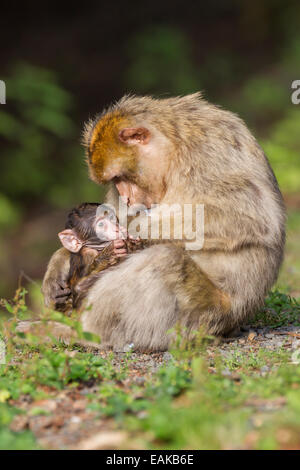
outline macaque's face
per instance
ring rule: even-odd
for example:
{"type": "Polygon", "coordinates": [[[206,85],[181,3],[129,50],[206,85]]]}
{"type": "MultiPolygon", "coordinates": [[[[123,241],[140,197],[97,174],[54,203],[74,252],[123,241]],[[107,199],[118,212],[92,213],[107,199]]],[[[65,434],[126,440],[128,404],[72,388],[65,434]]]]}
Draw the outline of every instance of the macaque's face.
{"type": "Polygon", "coordinates": [[[116,239],[117,238],[120,231],[118,224],[116,224],[108,215],[107,217],[103,216],[95,219],[95,231],[97,236],[100,241],[111,241],[116,239]]]}
{"type": "Polygon", "coordinates": [[[155,129],[142,126],[129,127],[131,123],[121,116],[112,113],[101,118],[93,129],[88,144],[88,160],[91,179],[98,183],[113,182],[126,205],[142,204],[150,209],[152,203],[160,203],[165,189],[165,176],[167,172],[168,162],[167,156],[170,151],[169,141],[159,132],[155,129]]]}
{"type": "Polygon", "coordinates": [[[108,182],[118,177],[127,178],[131,177],[137,173],[138,161],[138,152],[136,147],[133,143],[133,138],[131,144],[129,141],[129,136],[124,132],[130,124],[129,120],[118,114],[109,113],[99,120],[93,129],[89,138],[87,151],[88,153],[88,161],[91,178],[98,183],[103,183],[108,182]]]}
{"type": "Polygon", "coordinates": [[[69,251],[73,253],[78,253],[82,249],[96,249],[104,242],[116,240],[118,237],[125,238],[125,233],[123,233],[118,224],[113,219],[108,216],[95,217],[90,232],[90,237],[85,239],[78,234],[78,230],[72,229],[66,229],[58,234],[58,235],[63,246],[69,251]]]}

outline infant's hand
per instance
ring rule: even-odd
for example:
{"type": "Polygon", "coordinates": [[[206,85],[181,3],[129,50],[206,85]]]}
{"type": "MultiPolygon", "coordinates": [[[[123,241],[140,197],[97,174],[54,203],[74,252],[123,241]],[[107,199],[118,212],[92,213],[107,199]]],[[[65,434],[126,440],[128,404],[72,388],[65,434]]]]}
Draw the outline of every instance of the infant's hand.
{"type": "Polygon", "coordinates": [[[117,239],[113,241],[113,250],[114,254],[118,257],[123,257],[127,255],[127,247],[126,243],[124,239],[117,239]]]}
{"type": "Polygon", "coordinates": [[[42,288],[42,292],[44,296],[45,304],[49,308],[62,311],[66,308],[68,302],[71,297],[71,291],[68,286],[65,280],[55,278],[51,276],[44,280],[42,288]]]}
{"type": "Polygon", "coordinates": [[[68,284],[64,281],[60,281],[56,283],[56,284],[53,288],[54,307],[55,309],[63,312],[68,309],[72,305],[71,290],[67,285],[68,284]]]}
{"type": "Polygon", "coordinates": [[[135,238],[133,236],[129,235],[128,246],[128,252],[131,253],[137,252],[141,250],[145,247],[145,241],[141,240],[141,237],[135,238]]]}

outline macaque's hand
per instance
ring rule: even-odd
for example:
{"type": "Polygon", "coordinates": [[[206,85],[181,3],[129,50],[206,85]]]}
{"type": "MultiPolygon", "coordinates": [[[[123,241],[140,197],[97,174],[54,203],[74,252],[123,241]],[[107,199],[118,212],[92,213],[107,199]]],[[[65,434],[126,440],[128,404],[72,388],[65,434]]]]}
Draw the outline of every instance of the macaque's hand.
{"type": "Polygon", "coordinates": [[[56,292],[55,290],[54,293],[55,309],[57,310],[64,311],[71,306],[72,308],[72,295],[71,297],[72,292],[65,281],[60,281],[57,284],[56,292]]]}
{"type": "Polygon", "coordinates": [[[135,238],[131,235],[128,236],[128,237],[131,243],[138,245],[142,242],[140,237],[135,238]]]}
{"type": "Polygon", "coordinates": [[[136,238],[132,237],[134,236],[129,235],[128,241],[127,244],[128,251],[129,253],[133,253],[141,250],[146,247],[146,244],[144,240],[140,240],[142,239],[140,237],[136,238]]]}
{"type": "Polygon", "coordinates": [[[123,257],[127,255],[127,247],[126,243],[124,239],[117,239],[113,241],[113,250],[114,254],[118,257],[123,257]]]}
{"type": "Polygon", "coordinates": [[[69,289],[66,282],[62,280],[48,280],[47,285],[43,287],[43,292],[45,299],[46,306],[47,306],[56,310],[62,311],[66,310],[71,300],[71,289],[69,289]]]}

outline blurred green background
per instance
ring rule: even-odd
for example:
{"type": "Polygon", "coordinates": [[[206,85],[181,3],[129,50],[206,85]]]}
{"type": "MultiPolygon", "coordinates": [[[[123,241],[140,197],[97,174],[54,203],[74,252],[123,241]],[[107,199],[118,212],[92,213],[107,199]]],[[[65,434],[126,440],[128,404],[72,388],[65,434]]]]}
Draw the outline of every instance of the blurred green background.
{"type": "Polygon", "coordinates": [[[43,276],[48,258],[58,245],[57,232],[63,228],[66,210],[82,201],[101,201],[104,189],[89,181],[80,140],[84,121],[127,92],[164,96],[189,93],[202,90],[207,99],[240,114],[252,130],[267,153],[283,191],[289,212],[287,254],[278,285],[296,296],[300,295],[300,260],[298,256],[300,232],[300,107],[291,103],[291,82],[300,78],[300,5],[299,1],[257,0],[240,2],[236,0],[201,2],[166,1],[162,2],[92,2],[69,6],[49,4],[30,2],[16,7],[7,3],[1,6],[0,31],[1,66],[0,79],[6,82],[7,91],[6,104],[0,106],[0,296],[12,296],[21,275],[24,285],[34,286],[43,276]]]}

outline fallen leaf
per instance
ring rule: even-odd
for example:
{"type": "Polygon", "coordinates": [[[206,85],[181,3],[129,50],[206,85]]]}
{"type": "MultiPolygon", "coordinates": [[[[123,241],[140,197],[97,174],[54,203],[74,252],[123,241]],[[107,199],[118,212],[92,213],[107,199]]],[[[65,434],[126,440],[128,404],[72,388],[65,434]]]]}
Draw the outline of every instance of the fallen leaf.
{"type": "Polygon", "coordinates": [[[0,393],[0,403],[4,403],[9,399],[11,394],[10,393],[8,390],[1,390],[0,393]]]}
{"type": "Polygon", "coordinates": [[[45,399],[41,399],[43,400],[39,400],[32,403],[32,407],[36,408],[40,408],[46,410],[44,411],[52,412],[56,410],[57,406],[57,402],[55,400],[45,399]]]}
{"type": "Polygon", "coordinates": [[[85,410],[85,409],[87,405],[87,404],[86,400],[81,399],[83,400],[78,400],[74,402],[73,406],[74,410],[80,411],[81,410],[85,410]]]}
{"type": "Polygon", "coordinates": [[[23,431],[23,430],[28,428],[29,422],[28,417],[24,415],[19,415],[14,418],[10,425],[10,429],[14,432],[18,432],[23,431]]]}
{"type": "Polygon", "coordinates": [[[251,342],[252,342],[257,335],[257,333],[252,331],[253,332],[250,332],[247,338],[248,341],[251,342]]]}

